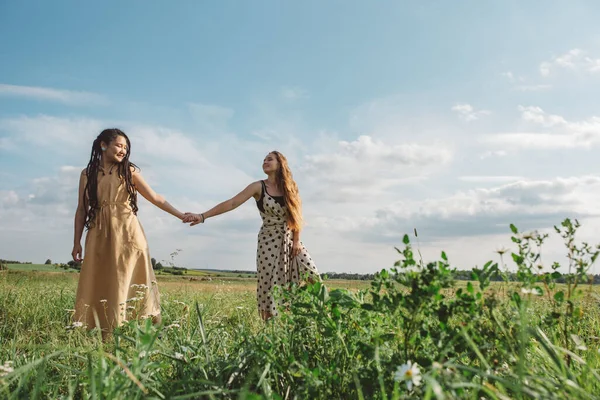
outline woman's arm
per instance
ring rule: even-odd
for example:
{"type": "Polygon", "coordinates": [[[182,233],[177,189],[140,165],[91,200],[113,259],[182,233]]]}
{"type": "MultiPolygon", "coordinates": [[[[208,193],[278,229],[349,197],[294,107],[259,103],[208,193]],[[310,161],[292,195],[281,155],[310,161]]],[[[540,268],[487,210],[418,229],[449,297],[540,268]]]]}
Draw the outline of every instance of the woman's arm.
{"type": "Polygon", "coordinates": [[[261,185],[259,181],[250,184],[242,191],[232,198],[218,204],[209,210],[201,214],[186,214],[186,218],[184,218],[183,222],[191,222],[190,227],[204,222],[206,219],[231,211],[247,201],[251,197],[258,198],[260,195],[261,185]]]}
{"type": "Polygon", "coordinates": [[[146,199],[151,203],[164,211],[169,213],[174,216],[183,220],[184,214],[175,208],[169,203],[168,203],[164,197],[156,193],[148,184],[137,170],[132,173],[133,182],[135,186],[137,191],[146,199]]]}
{"type": "Polygon", "coordinates": [[[84,202],[85,188],[85,169],[80,176],[78,196],[78,202],[75,215],[74,222],[74,239],[72,255],[74,261],[79,262],[83,259],[83,252],[81,244],[81,240],[84,228],[86,216],[85,201],[84,202]]]}
{"type": "Polygon", "coordinates": [[[300,252],[300,230],[295,230],[291,232],[293,233],[292,249],[292,255],[293,257],[297,256],[300,252]]]}

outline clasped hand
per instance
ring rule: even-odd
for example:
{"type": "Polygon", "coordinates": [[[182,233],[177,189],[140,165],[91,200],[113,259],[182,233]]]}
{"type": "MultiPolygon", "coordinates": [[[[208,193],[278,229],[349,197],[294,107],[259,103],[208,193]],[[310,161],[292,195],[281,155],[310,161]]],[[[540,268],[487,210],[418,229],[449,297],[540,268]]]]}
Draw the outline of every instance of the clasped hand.
{"type": "Polygon", "coordinates": [[[183,223],[190,223],[190,227],[204,222],[204,218],[199,214],[192,213],[188,212],[186,212],[183,217],[182,220],[183,223]]]}

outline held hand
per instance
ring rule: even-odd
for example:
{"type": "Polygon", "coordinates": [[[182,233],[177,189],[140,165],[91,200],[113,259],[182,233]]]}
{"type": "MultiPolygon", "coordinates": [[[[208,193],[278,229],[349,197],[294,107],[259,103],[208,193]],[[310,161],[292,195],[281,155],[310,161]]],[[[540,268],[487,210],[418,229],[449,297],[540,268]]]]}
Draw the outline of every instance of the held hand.
{"type": "Polygon", "coordinates": [[[81,244],[76,244],[74,246],[71,254],[74,261],[77,262],[81,262],[82,260],[82,254],[83,252],[81,244]]]}
{"type": "Polygon", "coordinates": [[[191,223],[190,226],[194,226],[201,223],[204,223],[205,217],[201,214],[194,214],[195,218],[194,222],[191,223]]]}
{"type": "Polygon", "coordinates": [[[188,223],[193,222],[196,218],[197,214],[187,212],[183,214],[182,221],[184,223],[188,223]]]}
{"type": "Polygon", "coordinates": [[[182,221],[185,223],[190,223],[190,227],[204,222],[204,217],[200,214],[189,213],[185,213],[182,221]]]}
{"type": "Polygon", "coordinates": [[[292,257],[296,257],[300,252],[301,248],[300,241],[293,241],[292,250],[292,257]]]}

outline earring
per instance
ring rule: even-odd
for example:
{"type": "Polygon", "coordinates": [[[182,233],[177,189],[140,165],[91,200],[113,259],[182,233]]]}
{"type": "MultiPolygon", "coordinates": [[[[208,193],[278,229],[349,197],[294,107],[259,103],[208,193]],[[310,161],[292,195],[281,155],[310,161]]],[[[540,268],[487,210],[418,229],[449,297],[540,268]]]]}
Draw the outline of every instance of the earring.
{"type": "Polygon", "coordinates": [[[106,151],[106,148],[104,147],[100,148],[103,150],[101,151],[106,151]]]}

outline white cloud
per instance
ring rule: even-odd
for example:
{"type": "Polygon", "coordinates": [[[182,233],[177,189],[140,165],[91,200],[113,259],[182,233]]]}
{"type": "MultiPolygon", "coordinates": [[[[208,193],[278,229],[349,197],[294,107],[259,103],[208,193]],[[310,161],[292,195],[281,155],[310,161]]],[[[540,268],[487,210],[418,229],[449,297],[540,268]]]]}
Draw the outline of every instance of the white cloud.
{"type": "Polygon", "coordinates": [[[0,191],[0,205],[4,207],[8,207],[16,205],[19,201],[19,197],[15,191],[11,190],[9,191],[0,191]]]}
{"type": "Polygon", "coordinates": [[[501,73],[501,76],[505,77],[509,82],[513,83],[515,80],[514,74],[510,71],[506,71],[506,72],[501,73]]]}
{"type": "Polygon", "coordinates": [[[521,119],[532,127],[532,131],[499,133],[484,135],[479,139],[484,143],[495,145],[509,146],[515,148],[531,148],[550,149],[573,148],[590,148],[600,144],[600,117],[594,116],[582,121],[569,121],[562,116],[549,114],[539,107],[528,107],[518,106],[521,113],[521,119]],[[541,127],[545,131],[538,131],[541,127]]]}
{"type": "Polygon", "coordinates": [[[463,103],[461,104],[457,104],[452,107],[452,111],[457,112],[460,118],[467,122],[473,121],[478,119],[482,116],[490,115],[490,111],[486,110],[476,110],[469,104],[463,103]]]}
{"type": "Polygon", "coordinates": [[[310,179],[311,185],[325,186],[326,197],[340,201],[348,201],[361,192],[363,196],[372,196],[391,186],[412,183],[426,175],[434,168],[447,164],[452,160],[452,152],[447,146],[437,143],[428,146],[414,143],[406,143],[398,144],[374,139],[366,135],[362,135],[354,141],[339,141],[331,151],[306,156],[301,172],[310,179]]]}
{"type": "Polygon", "coordinates": [[[540,73],[543,77],[548,77],[555,74],[559,70],[569,70],[573,72],[578,72],[593,73],[600,72],[600,59],[588,56],[588,52],[581,49],[575,48],[561,55],[553,57],[551,60],[542,62],[539,67],[540,73]]]}
{"type": "Polygon", "coordinates": [[[531,92],[548,90],[552,88],[552,85],[546,84],[536,84],[534,85],[518,85],[513,87],[513,90],[517,91],[526,92],[531,92]]]}
{"type": "Polygon", "coordinates": [[[386,242],[398,240],[402,233],[409,232],[415,227],[420,233],[422,240],[429,241],[444,237],[459,237],[488,234],[505,231],[510,223],[515,223],[526,229],[550,227],[566,217],[595,217],[600,215],[600,206],[597,201],[600,191],[600,176],[582,176],[544,180],[521,180],[491,188],[482,188],[459,191],[447,197],[397,201],[377,209],[372,213],[355,216],[345,216],[323,217],[316,221],[321,228],[329,227],[350,236],[373,242],[386,242]]]}
{"type": "Polygon", "coordinates": [[[81,150],[84,144],[92,141],[95,137],[104,127],[101,121],[82,117],[72,118],[62,118],[45,115],[40,115],[35,117],[24,116],[13,118],[0,119],[0,131],[4,131],[11,135],[7,138],[12,144],[12,148],[15,149],[19,143],[24,141],[37,146],[50,147],[61,149],[66,152],[73,152],[74,149],[81,150]]]}
{"type": "Polygon", "coordinates": [[[485,135],[480,140],[484,143],[494,145],[500,145],[515,148],[544,149],[562,149],[584,147],[589,147],[589,142],[577,142],[571,135],[565,134],[537,133],[525,132],[511,132],[507,133],[502,133],[485,135]]]}
{"type": "Polygon", "coordinates": [[[74,91],[50,88],[29,86],[22,86],[6,84],[0,84],[0,96],[29,98],[37,100],[52,101],[76,106],[81,105],[103,105],[108,104],[108,100],[104,96],[94,93],[82,91],[74,91]]]}
{"type": "Polygon", "coordinates": [[[133,125],[127,130],[132,143],[132,151],[140,151],[135,157],[144,158],[153,162],[159,160],[173,164],[184,164],[200,168],[206,167],[210,164],[206,158],[205,151],[201,151],[199,144],[190,136],[176,130],[157,126],[147,126],[133,125]]]}
{"type": "Polygon", "coordinates": [[[503,157],[507,156],[508,153],[506,151],[502,150],[495,150],[493,151],[487,151],[481,154],[480,154],[479,158],[483,160],[484,159],[495,157],[503,157]]]}
{"type": "Polygon", "coordinates": [[[518,176],[500,176],[502,175],[493,176],[469,175],[471,176],[461,176],[457,179],[467,182],[480,183],[489,183],[510,182],[519,181],[525,178],[518,176]]]}
{"type": "Polygon", "coordinates": [[[530,122],[541,125],[545,127],[551,127],[559,125],[564,125],[568,122],[561,116],[548,114],[539,107],[529,107],[519,106],[518,108],[521,113],[521,118],[525,121],[530,122]]]}
{"type": "Polygon", "coordinates": [[[204,152],[199,150],[200,146],[192,137],[177,130],[156,126],[152,126],[127,122],[111,123],[107,121],[82,117],[64,118],[42,115],[33,117],[25,116],[14,118],[0,119],[0,131],[5,131],[10,135],[5,138],[13,150],[17,149],[19,143],[26,142],[41,149],[60,154],[69,154],[71,157],[81,159],[77,154],[89,154],[92,142],[103,129],[115,126],[122,128],[130,138],[132,143],[132,155],[133,159],[144,158],[151,160],[167,160],[173,164],[186,164],[205,168],[207,164],[205,153],[211,151],[210,143],[205,143],[204,152]]]}
{"type": "Polygon", "coordinates": [[[281,90],[281,95],[284,99],[289,100],[296,100],[301,99],[308,98],[308,92],[305,90],[301,88],[297,87],[283,87],[281,90]]]}

